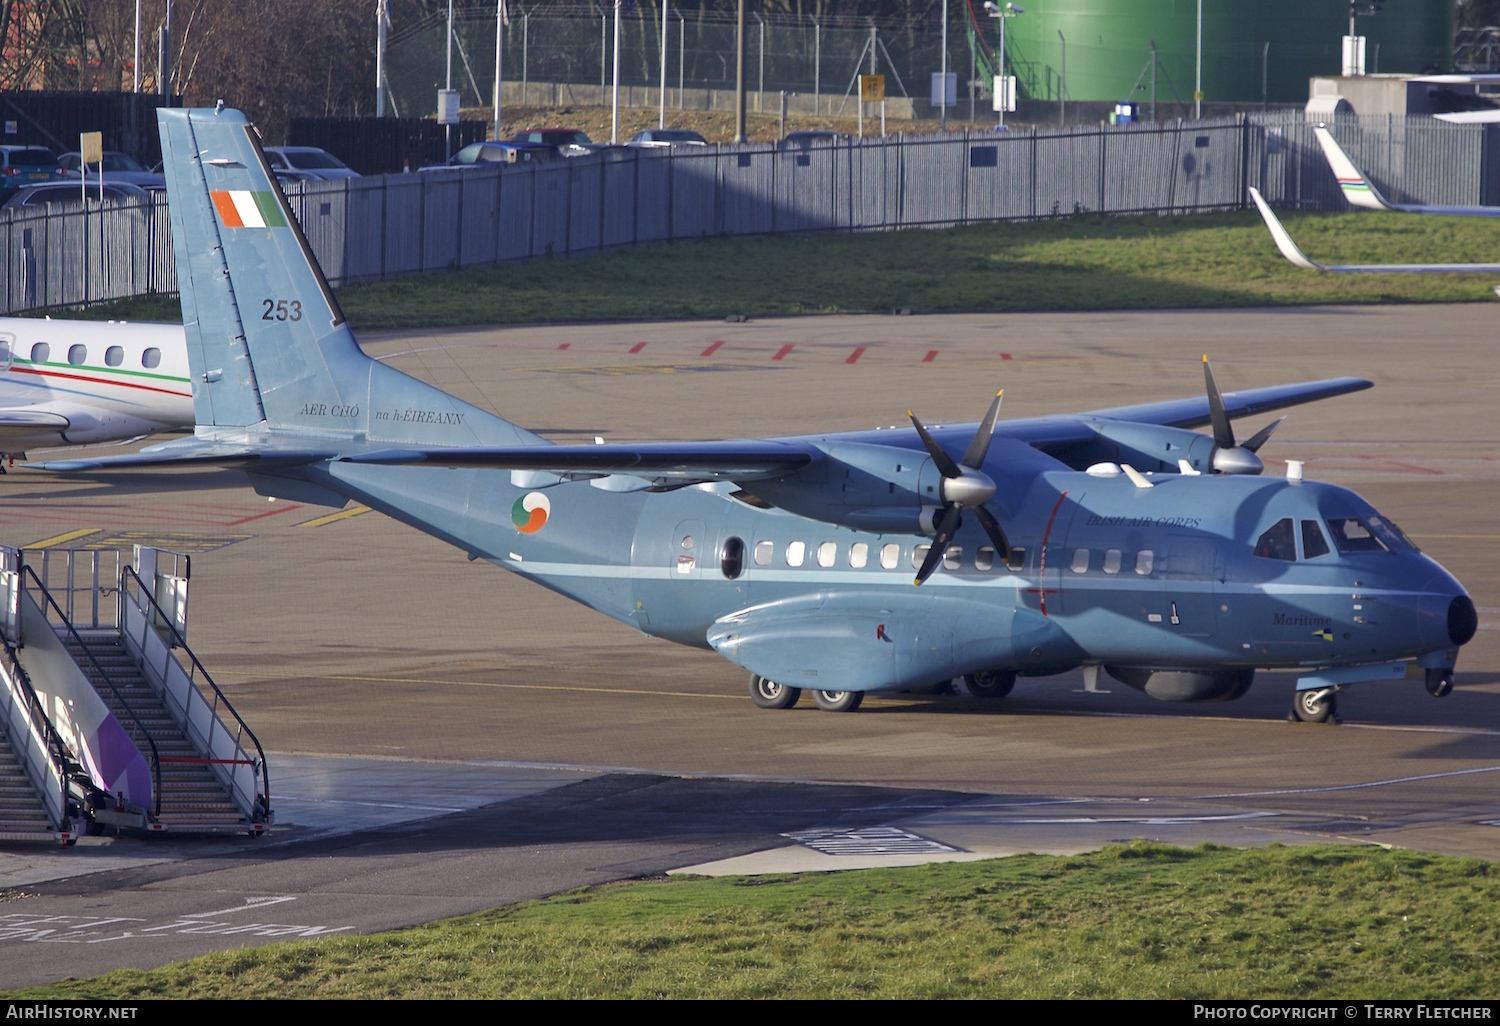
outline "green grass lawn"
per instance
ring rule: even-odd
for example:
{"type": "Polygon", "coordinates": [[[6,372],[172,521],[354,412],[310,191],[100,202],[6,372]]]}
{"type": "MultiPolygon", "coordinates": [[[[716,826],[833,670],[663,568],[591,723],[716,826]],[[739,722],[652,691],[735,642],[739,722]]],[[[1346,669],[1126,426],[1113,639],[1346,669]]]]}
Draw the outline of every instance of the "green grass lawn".
{"type": "MultiPolygon", "coordinates": [[[[655,245],[568,260],[543,260],[423,275],[339,289],[339,299],[355,328],[833,313],[884,312],[904,307],[920,312],[1129,309],[1331,303],[1491,301],[1498,275],[1338,275],[1301,270],[1280,258],[1258,213],[1242,212],[1165,217],[1087,215],[936,230],[735,239],[655,245]]],[[[1500,219],[1362,213],[1284,215],[1284,223],[1307,255],[1324,263],[1500,261],[1500,219]]],[[[132,300],[82,311],[90,318],[176,319],[176,301],[132,300]]]]}
{"type": "Polygon", "coordinates": [[[596,887],[435,924],[377,935],[283,944],[214,955],[148,972],[132,971],[5,995],[12,998],[273,997],[814,997],[1493,998],[1500,987],[1500,867],[1483,861],[1365,847],[1177,848],[1139,842],[1077,857],[1023,856],[979,862],[779,877],[667,880],[596,887]]]}

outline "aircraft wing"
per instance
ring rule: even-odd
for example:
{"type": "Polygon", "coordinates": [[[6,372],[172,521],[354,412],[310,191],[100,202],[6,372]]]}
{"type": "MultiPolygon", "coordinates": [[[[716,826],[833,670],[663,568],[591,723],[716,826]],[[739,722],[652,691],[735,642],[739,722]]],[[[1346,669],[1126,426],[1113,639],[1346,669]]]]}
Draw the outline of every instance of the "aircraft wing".
{"type": "Polygon", "coordinates": [[[10,437],[35,435],[42,431],[62,431],[67,429],[69,425],[68,419],[60,414],[42,411],[32,411],[24,409],[2,409],[0,413],[0,440],[10,437]]]}
{"type": "Polygon", "coordinates": [[[1250,187],[1249,192],[1281,253],[1289,262],[1306,269],[1342,273],[1500,273],[1500,263],[1385,264],[1357,265],[1324,265],[1310,260],[1298,248],[1257,189],[1250,187]]]}
{"type": "MultiPolygon", "coordinates": [[[[1364,378],[1342,377],[1316,381],[1223,393],[1222,398],[1226,414],[1231,418],[1261,414],[1371,388],[1374,383],[1364,378]]],[[[1093,411],[1079,416],[1180,428],[1191,428],[1211,423],[1210,403],[1206,395],[1192,398],[1093,411]]]]}

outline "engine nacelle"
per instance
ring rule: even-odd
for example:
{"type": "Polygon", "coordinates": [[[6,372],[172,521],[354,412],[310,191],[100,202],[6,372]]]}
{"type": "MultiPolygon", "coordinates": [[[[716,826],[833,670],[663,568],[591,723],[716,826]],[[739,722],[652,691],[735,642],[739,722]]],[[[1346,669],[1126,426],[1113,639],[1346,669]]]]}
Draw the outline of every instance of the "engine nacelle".
{"type": "Polygon", "coordinates": [[[1105,666],[1105,670],[1115,679],[1158,700],[1184,702],[1232,701],[1243,696],[1253,683],[1254,668],[1219,670],[1155,670],[1132,667],[1105,666]]]}

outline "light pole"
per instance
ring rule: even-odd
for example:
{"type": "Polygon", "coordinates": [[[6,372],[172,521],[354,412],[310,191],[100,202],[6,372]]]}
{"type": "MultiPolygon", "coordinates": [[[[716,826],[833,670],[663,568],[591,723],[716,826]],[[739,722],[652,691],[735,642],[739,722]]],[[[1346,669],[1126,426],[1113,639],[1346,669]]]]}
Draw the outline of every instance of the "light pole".
{"type": "Polygon", "coordinates": [[[384,65],[386,53],[388,29],[390,22],[388,7],[388,0],[378,0],[377,9],[376,90],[375,117],[384,117],[385,79],[384,65]]]}
{"type": "Polygon", "coordinates": [[[613,71],[611,145],[619,145],[619,103],[621,32],[620,17],[622,0],[614,0],[613,71]]]}
{"type": "Polygon", "coordinates": [[[999,24],[998,78],[1001,94],[997,99],[998,121],[996,130],[1005,130],[1005,122],[1004,118],[1010,97],[1009,83],[1005,73],[1005,20],[1026,13],[1023,6],[1008,1],[1003,8],[989,0],[983,5],[991,18],[998,20],[999,24]]]}
{"type": "Polygon", "coordinates": [[[1203,97],[1201,72],[1202,74],[1202,0],[1197,0],[1195,80],[1195,120],[1201,120],[1201,104],[1203,97]]]}
{"type": "Polygon", "coordinates": [[[945,132],[947,127],[946,108],[946,87],[948,60],[947,48],[948,44],[948,0],[943,0],[942,17],[940,80],[940,131],[945,132]]]}

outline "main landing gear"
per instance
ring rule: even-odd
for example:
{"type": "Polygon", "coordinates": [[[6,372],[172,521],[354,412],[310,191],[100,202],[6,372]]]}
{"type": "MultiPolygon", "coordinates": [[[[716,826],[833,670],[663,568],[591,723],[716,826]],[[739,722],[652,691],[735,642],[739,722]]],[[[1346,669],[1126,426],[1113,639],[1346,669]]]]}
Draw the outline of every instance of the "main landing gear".
{"type": "Polygon", "coordinates": [[[991,670],[964,675],[964,684],[972,696],[982,698],[1003,698],[1011,692],[1015,684],[1017,675],[1012,671],[991,670]]]}
{"type": "MultiPolygon", "coordinates": [[[[749,680],[749,689],[752,700],[758,707],[768,709],[787,709],[796,705],[802,693],[800,689],[778,683],[753,673],[749,680]]],[[[865,692],[845,691],[813,690],[812,695],[819,709],[831,712],[853,712],[859,708],[865,692]]]]}

